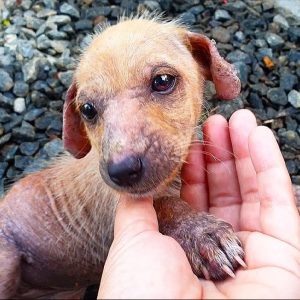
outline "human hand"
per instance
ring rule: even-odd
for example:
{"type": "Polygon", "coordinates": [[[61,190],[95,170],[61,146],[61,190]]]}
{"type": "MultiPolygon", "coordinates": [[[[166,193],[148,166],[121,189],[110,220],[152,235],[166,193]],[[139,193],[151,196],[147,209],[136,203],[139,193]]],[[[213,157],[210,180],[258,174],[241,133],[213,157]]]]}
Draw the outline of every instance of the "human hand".
{"type": "Polygon", "coordinates": [[[98,298],[263,298],[300,298],[300,222],[288,173],[273,134],[266,127],[257,127],[255,117],[249,111],[241,110],[233,115],[228,123],[223,117],[216,115],[209,118],[204,126],[204,144],[192,144],[186,166],[182,170],[182,184],[181,197],[199,210],[208,211],[233,225],[243,243],[247,268],[238,270],[234,279],[229,278],[221,282],[198,280],[192,271],[183,250],[173,239],[159,234],[156,215],[150,198],[136,200],[127,198],[121,199],[117,210],[115,228],[115,237],[103,273],[98,298]]]}

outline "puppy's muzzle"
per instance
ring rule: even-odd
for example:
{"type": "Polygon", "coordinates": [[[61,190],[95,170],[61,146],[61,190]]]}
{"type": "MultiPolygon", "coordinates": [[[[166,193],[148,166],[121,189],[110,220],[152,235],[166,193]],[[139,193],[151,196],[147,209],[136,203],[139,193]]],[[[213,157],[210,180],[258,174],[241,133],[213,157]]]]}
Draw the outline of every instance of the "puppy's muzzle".
{"type": "Polygon", "coordinates": [[[115,184],[121,187],[130,187],[138,183],[141,179],[144,172],[144,168],[143,159],[137,156],[127,156],[122,160],[118,162],[110,161],[107,166],[107,171],[110,178],[115,184]]]}

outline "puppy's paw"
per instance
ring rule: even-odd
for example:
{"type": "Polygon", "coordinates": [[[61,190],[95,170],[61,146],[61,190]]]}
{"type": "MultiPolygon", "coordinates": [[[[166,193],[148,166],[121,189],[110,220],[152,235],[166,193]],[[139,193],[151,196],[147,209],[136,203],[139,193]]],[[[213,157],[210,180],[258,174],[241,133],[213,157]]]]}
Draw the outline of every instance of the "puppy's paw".
{"type": "Polygon", "coordinates": [[[224,279],[229,276],[234,277],[234,272],[240,265],[244,267],[246,266],[244,262],[244,252],[241,244],[234,232],[231,225],[208,214],[195,214],[185,219],[181,220],[181,222],[177,223],[178,227],[171,231],[169,235],[176,239],[185,251],[194,272],[199,277],[203,277],[207,279],[212,279],[219,280],[224,279]]]}

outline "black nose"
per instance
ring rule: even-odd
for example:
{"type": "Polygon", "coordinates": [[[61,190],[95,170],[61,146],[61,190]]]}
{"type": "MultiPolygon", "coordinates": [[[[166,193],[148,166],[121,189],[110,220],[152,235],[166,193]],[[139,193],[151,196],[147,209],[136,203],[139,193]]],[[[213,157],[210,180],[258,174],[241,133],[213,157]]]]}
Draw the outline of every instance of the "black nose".
{"type": "Polygon", "coordinates": [[[130,156],[117,163],[111,162],[108,165],[108,172],[109,176],[113,182],[120,186],[131,186],[136,183],[140,180],[143,172],[143,167],[142,160],[138,157],[130,156]]]}

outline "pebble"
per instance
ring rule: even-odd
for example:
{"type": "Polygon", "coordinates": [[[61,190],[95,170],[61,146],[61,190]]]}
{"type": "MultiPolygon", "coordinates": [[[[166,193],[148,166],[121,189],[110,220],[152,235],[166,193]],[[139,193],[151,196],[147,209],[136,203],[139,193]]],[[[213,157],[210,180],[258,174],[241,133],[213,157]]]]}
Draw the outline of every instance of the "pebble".
{"type": "Polygon", "coordinates": [[[71,22],[71,20],[70,16],[64,15],[57,15],[53,16],[50,16],[47,20],[48,23],[53,23],[59,25],[63,25],[67,24],[71,22]]]}
{"type": "Polygon", "coordinates": [[[274,33],[268,32],[267,32],[265,36],[266,40],[270,47],[275,49],[280,48],[283,46],[285,42],[284,41],[280,36],[274,33]]]}
{"type": "Polygon", "coordinates": [[[12,116],[11,115],[7,113],[5,109],[0,108],[0,123],[4,123],[8,122],[12,120],[12,116]]]}
{"type": "Polygon", "coordinates": [[[274,16],[273,21],[273,22],[277,24],[282,28],[285,30],[287,30],[289,28],[289,24],[287,20],[281,15],[277,14],[279,15],[274,16]]]}
{"type": "Polygon", "coordinates": [[[280,87],[287,91],[289,91],[297,84],[298,80],[297,76],[292,74],[293,73],[285,72],[281,74],[280,79],[280,87]]]}
{"type": "Polygon", "coordinates": [[[267,95],[268,99],[273,103],[279,105],[286,105],[288,102],[287,96],[285,92],[282,88],[272,88],[268,90],[267,95]]]}
{"type": "Polygon", "coordinates": [[[232,19],[232,18],[228,12],[228,11],[221,9],[217,9],[215,12],[214,17],[216,21],[220,21],[222,22],[227,21],[232,19]]]}
{"type": "Polygon", "coordinates": [[[300,92],[299,92],[295,90],[291,90],[288,94],[288,101],[292,106],[296,108],[300,108],[300,92]]]}
{"type": "Polygon", "coordinates": [[[0,91],[3,92],[9,91],[13,86],[13,81],[8,72],[7,73],[4,69],[0,69],[0,91]]]}
{"type": "Polygon", "coordinates": [[[14,165],[16,169],[24,170],[27,167],[31,164],[33,163],[34,159],[32,157],[26,156],[16,155],[15,158],[14,165]]]}
{"type": "Polygon", "coordinates": [[[12,145],[6,145],[1,148],[0,153],[2,159],[6,161],[10,161],[14,159],[16,153],[19,147],[15,144],[10,144],[12,145]]]}
{"type": "Polygon", "coordinates": [[[180,15],[180,19],[183,23],[184,24],[188,25],[192,25],[196,22],[196,18],[194,14],[190,12],[185,12],[180,15]]]}
{"type": "Polygon", "coordinates": [[[226,29],[222,27],[216,27],[212,29],[212,35],[213,39],[214,39],[219,42],[223,43],[227,43],[229,42],[231,37],[230,32],[226,29]]]}
{"type": "Polygon", "coordinates": [[[39,143],[37,142],[24,142],[20,144],[20,152],[25,155],[30,156],[35,154],[39,148],[39,143]]]}
{"type": "Polygon", "coordinates": [[[25,97],[28,93],[29,89],[29,85],[26,82],[18,80],[14,83],[13,93],[17,96],[21,97],[25,97]]]}
{"type": "Polygon", "coordinates": [[[26,110],[25,99],[20,97],[21,98],[16,98],[14,102],[14,110],[15,112],[20,114],[24,112],[26,110]]]}
{"type": "Polygon", "coordinates": [[[63,153],[64,149],[62,140],[57,138],[45,144],[43,148],[45,152],[46,152],[49,157],[53,157],[57,156],[61,153],[63,153]]]}

